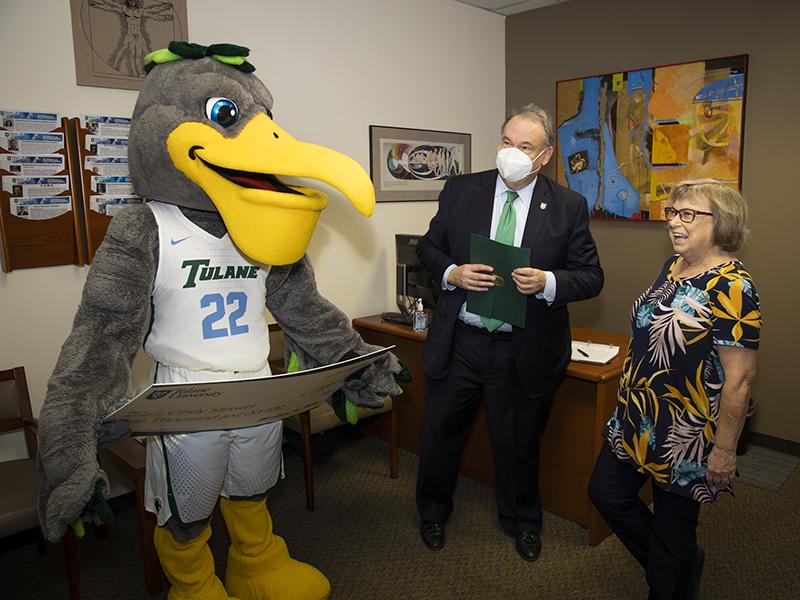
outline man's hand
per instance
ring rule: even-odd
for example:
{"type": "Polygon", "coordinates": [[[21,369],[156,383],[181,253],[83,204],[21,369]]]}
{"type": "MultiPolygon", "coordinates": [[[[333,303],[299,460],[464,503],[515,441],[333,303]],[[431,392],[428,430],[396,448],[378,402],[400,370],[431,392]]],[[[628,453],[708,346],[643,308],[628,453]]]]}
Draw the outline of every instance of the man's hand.
{"type": "Polygon", "coordinates": [[[469,291],[486,291],[495,285],[496,278],[492,273],[493,269],[491,266],[480,264],[464,264],[454,268],[448,275],[448,283],[469,291]]]}
{"type": "Polygon", "coordinates": [[[512,278],[519,292],[524,295],[533,295],[542,292],[545,286],[546,278],[544,271],[529,267],[516,268],[512,273],[512,278]]]}

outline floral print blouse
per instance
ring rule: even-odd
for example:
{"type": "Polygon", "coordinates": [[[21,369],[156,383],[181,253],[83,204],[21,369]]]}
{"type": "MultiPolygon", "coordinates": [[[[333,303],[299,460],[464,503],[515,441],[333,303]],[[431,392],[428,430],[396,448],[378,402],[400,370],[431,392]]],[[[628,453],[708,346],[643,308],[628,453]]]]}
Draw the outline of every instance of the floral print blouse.
{"type": "Polygon", "coordinates": [[[759,344],[761,319],[758,296],[750,275],[739,260],[729,261],[700,274],[681,279],[672,275],[677,259],[676,255],[667,260],[656,281],[634,303],[632,311],[632,338],[623,366],[616,408],[606,426],[606,439],[617,458],[630,463],[664,489],[703,502],[712,502],[720,491],[705,481],[707,459],[715,440],[721,392],[725,377],[717,351],[719,344],[757,350],[759,344]]]}

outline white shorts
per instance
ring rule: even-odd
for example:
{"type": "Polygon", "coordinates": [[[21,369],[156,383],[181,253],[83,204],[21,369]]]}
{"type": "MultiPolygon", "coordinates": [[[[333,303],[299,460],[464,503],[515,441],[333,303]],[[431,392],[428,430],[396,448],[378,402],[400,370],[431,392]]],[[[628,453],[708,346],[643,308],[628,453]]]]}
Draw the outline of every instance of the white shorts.
{"type": "MultiPolygon", "coordinates": [[[[231,498],[241,497],[245,498],[261,496],[276,483],[282,472],[282,422],[278,422],[241,429],[155,436],[147,439],[147,462],[145,488],[145,508],[156,515],[158,525],[164,525],[173,515],[186,526],[209,518],[220,495],[231,498]]],[[[156,382],[194,381],[256,377],[270,374],[267,366],[266,372],[252,373],[190,372],[158,365],[156,382]]]]}

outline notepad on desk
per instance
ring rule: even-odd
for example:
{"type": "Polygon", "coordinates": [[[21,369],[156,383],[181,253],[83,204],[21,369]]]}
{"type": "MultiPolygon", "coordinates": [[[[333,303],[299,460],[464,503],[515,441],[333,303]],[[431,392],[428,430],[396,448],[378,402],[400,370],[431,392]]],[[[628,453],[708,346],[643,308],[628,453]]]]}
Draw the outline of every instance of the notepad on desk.
{"type": "Polygon", "coordinates": [[[582,341],[572,340],[571,361],[595,364],[606,364],[619,354],[619,346],[606,344],[593,343],[589,341],[582,341]]]}

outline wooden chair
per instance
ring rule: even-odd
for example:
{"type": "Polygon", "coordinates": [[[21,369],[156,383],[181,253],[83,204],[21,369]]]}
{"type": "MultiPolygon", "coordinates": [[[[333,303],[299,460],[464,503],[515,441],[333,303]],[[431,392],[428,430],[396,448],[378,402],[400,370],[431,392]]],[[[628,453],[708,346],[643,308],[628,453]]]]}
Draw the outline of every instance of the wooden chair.
{"type": "MultiPolygon", "coordinates": [[[[0,371],[0,432],[5,433],[23,430],[27,457],[0,462],[0,479],[3,483],[4,492],[0,497],[0,538],[31,529],[39,529],[37,503],[39,487],[39,478],[36,467],[36,458],[38,449],[36,436],[37,424],[33,418],[24,366],[0,371]]],[[[62,543],[66,564],[68,587],[71,600],[80,600],[78,574],[74,535],[65,536],[62,543]]],[[[40,529],[39,533],[39,553],[43,554],[46,547],[40,529]]]]}
{"type": "Polygon", "coordinates": [[[27,457],[0,462],[0,479],[3,483],[4,490],[0,497],[0,538],[30,529],[38,528],[37,500],[39,483],[36,467],[37,444],[36,437],[36,423],[33,418],[24,367],[17,367],[7,370],[0,370],[0,434],[23,430],[27,457]]]}
{"type": "MultiPolygon", "coordinates": [[[[307,506],[307,510],[315,511],[315,495],[314,491],[312,435],[347,424],[341,421],[328,403],[324,403],[315,408],[284,420],[285,427],[300,434],[303,453],[304,474],[307,506]]],[[[389,412],[390,478],[398,478],[398,420],[396,411],[392,410],[393,397],[387,397],[383,408],[375,409],[359,408],[358,415],[360,420],[383,413],[389,412]]],[[[270,363],[273,374],[286,372],[284,364],[284,347],[283,333],[277,324],[270,324],[270,363]]]]}
{"type": "MultiPolygon", "coordinates": [[[[126,437],[99,451],[100,464],[106,471],[113,489],[116,476],[122,476],[135,491],[136,503],[144,570],[145,588],[148,595],[155,595],[160,593],[162,589],[163,573],[155,550],[154,539],[155,517],[144,509],[144,489],[145,481],[146,449],[144,445],[132,437],[126,437]]],[[[67,561],[71,600],[80,600],[76,540],[74,532],[69,528],[63,539],[65,556],[67,561]]],[[[105,525],[95,527],[98,539],[108,536],[105,525]]]]}
{"type": "Polygon", "coordinates": [[[119,440],[110,446],[101,450],[101,464],[109,464],[128,480],[135,490],[141,547],[144,564],[145,588],[147,593],[152,596],[160,593],[162,589],[163,574],[154,544],[154,532],[156,525],[155,515],[144,509],[145,490],[146,446],[133,437],[126,437],[119,440]]]}
{"type": "MultiPolygon", "coordinates": [[[[0,370],[0,433],[23,430],[27,454],[26,458],[0,462],[0,479],[5,489],[0,496],[0,537],[39,527],[37,504],[39,477],[36,469],[37,441],[36,437],[37,423],[33,418],[24,367],[16,367],[8,370],[0,370]]],[[[161,571],[153,544],[154,518],[143,510],[145,447],[132,438],[124,438],[101,452],[101,462],[109,461],[122,474],[130,480],[136,491],[143,551],[145,559],[145,579],[147,592],[151,595],[161,592],[161,571]]],[[[61,540],[65,559],[70,600],[80,600],[79,570],[77,558],[76,537],[71,528],[61,540]]],[[[101,538],[107,535],[105,526],[96,528],[96,537],[101,538]]],[[[45,544],[40,532],[40,553],[44,553],[45,544]]]]}
{"type": "MultiPolygon", "coordinates": [[[[334,412],[329,404],[324,403],[315,408],[284,420],[284,426],[300,434],[303,451],[304,474],[307,505],[307,511],[315,511],[315,496],[314,489],[312,435],[337,427],[345,425],[334,412]]],[[[384,407],[379,409],[359,408],[359,420],[390,411],[389,439],[390,453],[390,478],[396,479],[398,475],[398,420],[396,411],[392,410],[392,404],[393,398],[389,397],[385,401],[384,407]]]]}

